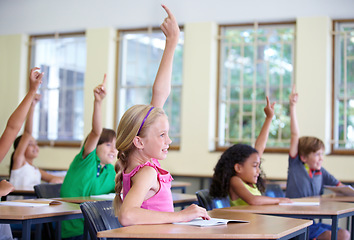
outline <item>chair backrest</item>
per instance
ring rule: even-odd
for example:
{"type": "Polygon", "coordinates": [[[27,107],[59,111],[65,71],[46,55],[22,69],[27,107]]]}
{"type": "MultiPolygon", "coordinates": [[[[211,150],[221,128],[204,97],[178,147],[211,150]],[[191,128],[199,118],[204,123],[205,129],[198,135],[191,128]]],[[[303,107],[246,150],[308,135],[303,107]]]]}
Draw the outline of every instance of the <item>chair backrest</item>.
{"type": "Polygon", "coordinates": [[[42,183],[44,184],[39,184],[34,186],[34,190],[37,197],[40,198],[56,198],[60,197],[60,189],[62,185],[60,182],[60,184],[56,184],[42,183]]]}
{"type": "Polygon", "coordinates": [[[117,218],[114,214],[113,207],[113,200],[108,200],[106,201],[101,201],[85,202],[80,205],[82,212],[90,234],[91,240],[102,239],[106,238],[97,238],[97,232],[107,230],[118,228],[122,227],[117,218]]]}
{"type": "Polygon", "coordinates": [[[197,190],[196,195],[200,206],[205,208],[207,211],[211,210],[215,208],[219,208],[230,207],[230,204],[229,197],[221,198],[212,198],[209,194],[209,189],[202,189],[198,191],[197,190]]]}
{"type": "Polygon", "coordinates": [[[276,184],[270,183],[266,185],[265,195],[271,197],[285,197],[285,194],[283,190],[282,190],[280,185],[278,184],[276,184]]]}

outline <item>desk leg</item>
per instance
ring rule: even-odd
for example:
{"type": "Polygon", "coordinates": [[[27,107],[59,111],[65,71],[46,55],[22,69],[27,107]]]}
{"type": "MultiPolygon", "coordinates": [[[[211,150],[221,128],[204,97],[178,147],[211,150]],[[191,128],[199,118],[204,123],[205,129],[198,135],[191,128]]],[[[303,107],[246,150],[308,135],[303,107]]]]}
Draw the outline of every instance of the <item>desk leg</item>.
{"type": "Polygon", "coordinates": [[[55,235],[55,239],[60,240],[61,240],[61,221],[57,221],[56,224],[55,235]]]}
{"type": "Polygon", "coordinates": [[[42,224],[36,224],[35,229],[35,239],[37,240],[41,240],[42,238],[42,224]]]}
{"type": "Polygon", "coordinates": [[[339,217],[335,216],[333,217],[332,218],[332,223],[331,236],[331,240],[337,240],[338,228],[338,218],[339,217]]]}
{"type": "Polygon", "coordinates": [[[354,240],[354,214],[351,218],[351,228],[350,232],[351,236],[351,240],[354,240]]]}
{"type": "Polygon", "coordinates": [[[31,234],[31,225],[30,221],[23,221],[22,224],[22,239],[25,240],[30,240],[31,234]]]}

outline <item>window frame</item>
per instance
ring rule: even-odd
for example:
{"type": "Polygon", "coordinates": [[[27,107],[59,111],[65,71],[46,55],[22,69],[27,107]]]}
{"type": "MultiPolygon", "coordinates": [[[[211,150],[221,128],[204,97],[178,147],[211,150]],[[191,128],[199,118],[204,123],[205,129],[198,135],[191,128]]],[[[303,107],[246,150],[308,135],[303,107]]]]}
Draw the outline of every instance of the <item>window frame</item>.
{"type": "MultiPolygon", "coordinates": [[[[30,72],[31,68],[31,60],[33,56],[32,51],[33,39],[36,38],[47,38],[52,37],[56,38],[61,37],[66,37],[82,35],[82,36],[86,37],[86,32],[84,31],[80,31],[76,32],[65,32],[61,33],[55,32],[56,33],[37,34],[31,35],[29,36],[28,51],[28,71],[26,72],[30,72]]],[[[62,147],[71,148],[76,148],[81,146],[82,142],[85,139],[79,140],[68,141],[58,140],[38,140],[37,138],[37,142],[38,146],[62,147]]],[[[29,88],[29,84],[27,82],[27,88],[29,88]]]]}
{"type": "Polygon", "coordinates": [[[331,149],[330,155],[353,155],[354,153],[354,148],[352,149],[339,149],[335,148],[335,130],[336,116],[335,112],[336,108],[335,109],[336,95],[336,57],[337,59],[336,52],[336,35],[337,31],[336,29],[336,25],[342,23],[353,23],[354,25],[354,19],[341,19],[339,20],[333,20],[332,23],[332,97],[332,104],[331,108],[332,112],[331,121],[332,119],[331,134],[331,144],[330,151],[331,149]]]}
{"type": "MultiPolygon", "coordinates": [[[[216,116],[215,139],[215,143],[214,147],[215,151],[221,151],[223,152],[229,148],[229,146],[220,146],[218,142],[219,136],[219,124],[220,102],[220,87],[221,81],[220,77],[221,69],[221,41],[224,40],[220,37],[222,33],[222,28],[227,27],[246,27],[248,26],[253,28],[257,23],[257,26],[285,25],[294,25],[294,53],[292,57],[293,59],[293,63],[292,84],[296,83],[295,69],[296,67],[296,49],[297,45],[296,36],[296,20],[290,21],[268,22],[255,22],[251,23],[233,24],[224,24],[218,26],[218,56],[217,65],[218,63],[217,72],[217,93],[216,116]]],[[[264,151],[266,153],[289,153],[289,147],[283,147],[285,148],[277,147],[269,147],[267,146],[264,151]]],[[[259,133],[256,133],[257,137],[259,133]]],[[[290,138],[289,141],[290,143],[290,138]]]]}

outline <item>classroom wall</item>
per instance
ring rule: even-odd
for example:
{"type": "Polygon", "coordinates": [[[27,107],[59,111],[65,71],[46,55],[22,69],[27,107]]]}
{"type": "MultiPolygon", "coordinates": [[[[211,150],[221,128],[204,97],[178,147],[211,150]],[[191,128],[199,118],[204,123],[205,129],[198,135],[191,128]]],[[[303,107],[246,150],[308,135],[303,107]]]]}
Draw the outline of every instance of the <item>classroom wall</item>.
{"type": "MultiPolygon", "coordinates": [[[[27,64],[27,43],[29,34],[78,31],[86,30],[87,40],[87,67],[85,81],[85,107],[84,111],[85,135],[89,132],[91,125],[93,98],[92,89],[102,81],[103,74],[107,73],[108,86],[109,91],[106,98],[103,111],[103,118],[106,127],[114,128],[115,82],[116,47],[115,30],[121,28],[157,26],[161,23],[165,15],[158,5],[162,2],[169,6],[184,29],[185,33],[184,74],[181,121],[181,148],[177,151],[170,151],[168,157],[160,163],[173,174],[210,176],[221,153],[213,151],[215,127],[217,72],[217,42],[218,24],[251,22],[256,21],[282,21],[295,20],[297,41],[295,77],[299,94],[298,113],[299,126],[302,135],[316,135],[328,144],[330,139],[331,119],[331,43],[331,19],[353,18],[354,1],[340,0],[336,2],[331,0],[297,1],[290,2],[281,0],[263,1],[192,1],[182,0],[178,1],[146,0],[116,1],[70,1],[50,2],[42,0],[29,1],[21,0],[14,1],[0,0],[0,89],[1,99],[0,132],[4,129],[8,118],[25,94],[28,74],[27,64]],[[84,3],[86,10],[80,10],[84,3]]],[[[38,167],[54,169],[67,169],[74,156],[79,152],[79,148],[64,148],[42,147],[35,163],[38,167]]],[[[352,156],[326,156],[324,166],[342,181],[353,181],[354,160],[352,156]]],[[[287,154],[264,154],[263,168],[268,178],[276,178],[287,179],[287,154]]],[[[0,166],[0,175],[7,174],[11,150],[0,166]]]]}

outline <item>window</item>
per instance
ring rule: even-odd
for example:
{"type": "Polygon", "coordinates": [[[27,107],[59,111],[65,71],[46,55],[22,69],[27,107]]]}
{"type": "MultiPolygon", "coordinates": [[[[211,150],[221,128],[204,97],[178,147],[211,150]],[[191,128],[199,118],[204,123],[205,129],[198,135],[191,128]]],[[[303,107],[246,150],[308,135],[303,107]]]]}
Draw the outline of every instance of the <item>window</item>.
{"type": "Polygon", "coordinates": [[[66,143],[80,142],[83,138],[83,131],[84,121],[83,117],[84,101],[84,81],[86,65],[86,42],[84,33],[79,34],[42,36],[32,36],[30,48],[31,58],[31,68],[36,66],[41,68],[40,71],[45,73],[39,91],[41,95],[41,99],[35,112],[33,131],[33,135],[39,142],[66,143]]]}
{"type": "MultiPolygon", "coordinates": [[[[146,104],[150,103],[152,95],[152,86],[158,69],[165,45],[165,37],[160,29],[148,29],[148,31],[131,30],[119,31],[118,33],[120,41],[119,42],[118,83],[118,114],[117,119],[119,121],[126,110],[136,104],[146,104]]],[[[169,134],[172,141],[171,147],[179,146],[180,142],[180,125],[182,78],[182,66],[184,35],[182,30],[180,36],[180,40],[176,49],[173,62],[172,85],[171,93],[164,106],[164,110],[169,117],[170,125],[170,130],[169,134]]]]}
{"type": "Polygon", "coordinates": [[[220,26],[220,35],[219,50],[220,60],[219,65],[218,122],[216,148],[222,150],[231,145],[240,142],[253,145],[259,133],[265,118],[264,109],[266,102],[266,96],[269,96],[271,102],[276,102],[274,118],[271,127],[267,146],[280,150],[289,147],[290,137],[290,123],[288,98],[294,80],[295,32],[295,23],[273,24],[257,24],[253,25],[231,26],[220,26]]]}
{"type": "Polygon", "coordinates": [[[332,134],[333,138],[332,151],[335,153],[339,153],[344,151],[353,153],[354,147],[354,20],[350,21],[334,21],[334,63],[333,98],[333,129],[332,134]]]}

